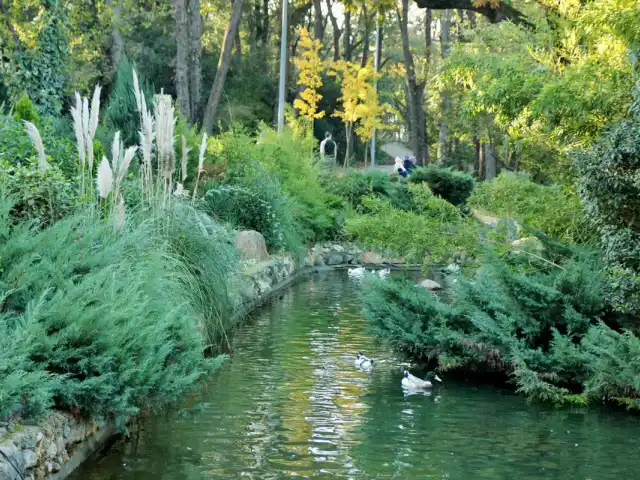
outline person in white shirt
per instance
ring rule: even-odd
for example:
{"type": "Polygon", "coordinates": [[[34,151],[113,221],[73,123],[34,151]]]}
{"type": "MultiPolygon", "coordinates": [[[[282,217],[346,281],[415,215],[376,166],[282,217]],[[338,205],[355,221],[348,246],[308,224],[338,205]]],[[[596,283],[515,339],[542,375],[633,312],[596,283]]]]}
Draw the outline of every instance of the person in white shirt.
{"type": "Polygon", "coordinates": [[[322,160],[323,164],[329,166],[333,166],[336,164],[337,154],[337,145],[332,139],[331,133],[327,132],[325,134],[325,139],[321,142],[319,147],[322,160]]]}
{"type": "Polygon", "coordinates": [[[398,174],[400,177],[405,178],[408,176],[408,172],[405,168],[403,159],[399,157],[395,157],[394,172],[398,174]]]}

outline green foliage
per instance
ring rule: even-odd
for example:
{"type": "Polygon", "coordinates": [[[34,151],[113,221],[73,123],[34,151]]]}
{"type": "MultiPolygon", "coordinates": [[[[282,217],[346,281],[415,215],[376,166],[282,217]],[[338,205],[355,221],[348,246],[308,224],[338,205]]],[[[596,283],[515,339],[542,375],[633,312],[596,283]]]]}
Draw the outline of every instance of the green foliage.
{"type": "Polygon", "coordinates": [[[463,172],[456,171],[450,168],[442,168],[431,165],[423,168],[418,168],[411,172],[409,179],[410,183],[424,183],[428,184],[432,192],[436,195],[456,206],[460,206],[464,204],[472,193],[475,186],[475,182],[472,176],[463,172]]]}
{"type": "Polygon", "coordinates": [[[24,93],[16,103],[14,107],[14,118],[18,121],[28,121],[38,125],[39,122],[39,116],[37,111],[33,105],[28,95],[29,94],[24,93]]]}
{"type": "MultiPolygon", "coordinates": [[[[15,118],[0,114],[0,162],[11,165],[26,164],[36,155],[36,150],[27,134],[23,123],[15,118]]],[[[59,136],[55,131],[54,124],[49,118],[45,118],[38,124],[49,164],[56,166],[70,178],[77,172],[77,153],[71,141],[67,138],[59,136]]]]}
{"type": "Polygon", "coordinates": [[[244,229],[254,230],[262,233],[269,248],[277,250],[284,249],[285,245],[285,237],[279,217],[286,212],[286,208],[277,208],[281,205],[274,205],[267,200],[261,198],[260,194],[246,187],[230,185],[222,185],[210,189],[202,199],[202,207],[205,212],[222,220],[230,223],[236,227],[244,229]]]}
{"type": "Polygon", "coordinates": [[[394,207],[403,210],[410,210],[413,206],[412,196],[405,183],[392,182],[387,173],[375,171],[363,172],[356,170],[349,170],[346,174],[342,172],[326,172],[320,177],[322,185],[332,194],[342,197],[358,210],[362,210],[364,198],[370,196],[381,198],[388,198],[394,207]]]}
{"type": "Polygon", "coordinates": [[[611,316],[607,302],[608,287],[597,253],[546,243],[547,259],[511,255],[501,258],[490,256],[471,278],[459,277],[449,295],[451,302],[447,303],[423,288],[408,281],[372,279],[362,293],[363,311],[375,331],[398,349],[422,360],[437,363],[440,369],[492,376],[509,376],[519,392],[534,400],[558,403],[584,404],[587,398],[635,397],[640,382],[640,366],[636,360],[640,341],[630,333],[618,334],[603,322],[616,322],[616,318],[611,316]]]}
{"type": "Polygon", "coordinates": [[[48,224],[62,218],[70,213],[76,201],[76,190],[74,184],[67,179],[58,167],[49,165],[44,172],[39,169],[37,159],[33,158],[22,164],[12,165],[0,159],[0,181],[6,193],[15,197],[15,202],[11,213],[14,220],[34,220],[39,224],[48,224]]]}
{"type": "Polygon", "coordinates": [[[589,239],[582,213],[582,209],[579,198],[574,194],[566,193],[557,185],[546,186],[535,183],[525,174],[516,174],[509,172],[502,172],[494,181],[479,183],[469,200],[469,205],[474,208],[491,213],[504,218],[512,218],[524,224],[540,230],[549,235],[568,242],[583,242],[589,239]]]}
{"type": "MultiPolygon", "coordinates": [[[[202,308],[211,310],[215,305],[194,302],[193,284],[199,282],[208,287],[221,276],[200,280],[196,275],[211,273],[211,265],[221,257],[213,257],[198,272],[191,267],[216,250],[204,244],[209,239],[202,235],[199,249],[187,237],[168,238],[150,221],[135,222],[119,231],[84,214],[68,217],[43,230],[35,230],[29,223],[11,224],[9,213],[13,206],[5,200],[0,208],[0,256],[3,260],[0,287],[3,297],[0,314],[3,347],[0,356],[0,370],[7,371],[8,356],[13,357],[12,374],[0,380],[0,417],[16,413],[28,415],[40,412],[51,404],[87,417],[123,420],[142,411],[155,411],[177,398],[205,373],[219,364],[220,359],[204,359],[202,308]],[[181,251],[181,247],[190,248],[189,252],[181,251]]],[[[185,224],[181,232],[199,227],[185,224]]]]}
{"type": "Polygon", "coordinates": [[[631,107],[631,118],[613,125],[593,148],[576,154],[575,162],[580,175],[580,196],[584,204],[585,214],[589,222],[597,231],[604,257],[614,288],[614,304],[620,311],[636,314],[640,311],[640,203],[640,189],[637,178],[637,169],[640,164],[640,81],[638,81],[634,94],[634,102],[631,107]]]}
{"type": "Polygon", "coordinates": [[[38,32],[34,48],[30,48],[26,45],[22,45],[11,52],[9,62],[4,65],[4,75],[13,98],[17,101],[19,96],[26,92],[30,98],[34,100],[40,112],[45,115],[59,115],[62,110],[62,99],[65,90],[66,76],[65,71],[67,59],[69,55],[69,40],[67,34],[67,19],[64,7],[60,6],[52,6],[44,10],[43,24],[38,32]]]}
{"type": "Polygon", "coordinates": [[[362,203],[367,213],[347,220],[347,233],[361,244],[382,249],[389,249],[411,261],[427,264],[435,264],[454,261],[462,262],[464,258],[471,260],[480,253],[478,232],[474,223],[464,217],[458,209],[448,202],[433,195],[427,186],[414,185],[409,188],[413,195],[414,211],[404,211],[394,208],[389,200],[370,197],[363,199],[362,203]]]}
{"type": "MultiPolygon", "coordinates": [[[[121,137],[125,145],[129,145],[138,144],[139,140],[138,132],[140,129],[140,117],[137,109],[133,86],[133,70],[136,65],[129,61],[127,57],[123,56],[118,66],[114,83],[104,110],[104,124],[112,130],[121,132],[121,137]]],[[[147,103],[148,108],[151,109],[153,96],[153,88],[140,77],[140,73],[138,72],[141,89],[147,103]]]]}

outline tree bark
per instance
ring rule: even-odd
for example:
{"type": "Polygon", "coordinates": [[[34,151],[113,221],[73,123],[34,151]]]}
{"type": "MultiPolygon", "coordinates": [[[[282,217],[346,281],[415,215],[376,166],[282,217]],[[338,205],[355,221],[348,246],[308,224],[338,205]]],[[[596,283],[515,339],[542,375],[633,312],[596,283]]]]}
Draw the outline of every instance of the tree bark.
{"type": "Polygon", "coordinates": [[[473,135],[473,139],[472,139],[474,146],[474,157],[473,176],[480,180],[481,175],[481,144],[477,135],[473,135]]]}
{"type": "Polygon", "coordinates": [[[211,132],[215,123],[217,110],[223,90],[231,59],[233,43],[242,14],[243,6],[243,0],[235,0],[233,5],[231,17],[226,30],[223,42],[223,47],[221,52],[215,79],[209,96],[203,119],[203,127],[207,132],[211,132]]]}
{"type": "Polygon", "coordinates": [[[484,153],[485,181],[491,181],[496,177],[497,171],[496,159],[496,155],[493,144],[490,142],[484,144],[484,153]]]}
{"type": "Polygon", "coordinates": [[[340,58],[340,38],[342,33],[340,29],[336,18],[334,14],[333,15],[331,0],[326,0],[328,11],[328,15],[332,25],[333,33],[333,37],[334,51],[333,60],[337,62],[340,58]]]}
{"type": "Polygon", "coordinates": [[[314,10],[314,39],[322,41],[324,36],[324,21],[322,13],[322,0],[313,0],[314,10]]]}
{"type": "Polygon", "coordinates": [[[261,42],[263,47],[267,46],[269,39],[269,24],[270,20],[269,11],[269,0],[263,0],[262,19],[263,20],[262,25],[262,33],[261,42]]]}
{"type": "Polygon", "coordinates": [[[191,121],[195,122],[199,120],[200,116],[202,97],[202,81],[201,50],[202,22],[200,8],[200,0],[188,0],[189,10],[190,64],[190,73],[189,77],[190,85],[190,95],[191,121]]]}
{"type": "Polygon", "coordinates": [[[347,10],[344,15],[343,41],[344,45],[343,49],[344,51],[344,59],[347,61],[351,61],[352,57],[351,29],[351,13],[347,10]]]}
{"type": "MultiPolygon", "coordinates": [[[[111,49],[111,61],[114,73],[116,71],[120,62],[122,54],[124,50],[124,39],[120,31],[119,27],[121,7],[118,3],[114,4],[113,0],[107,0],[107,7],[111,7],[112,15],[111,38],[112,42],[111,49]]],[[[10,24],[8,14],[6,18],[12,32],[16,32],[10,24]]],[[[18,38],[16,33],[16,38],[18,38]]]]}
{"type": "Polygon", "coordinates": [[[189,54],[190,50],[188,21],[187,20],[187,9],[186,0],[173,0],[175,23],[175,34],[177,47],[175,77],[178,109],[181,115],[187,120],[191,120],[191,103],[189,89],[189,54]]]}
{"type": "MultiPolygon", "coordinates": [[[[446,165],[448,161],[447,139],[448,137],[448,118],[451,100],[447,92],[444,90],[441,94],[441,113],[442,117],[440,126],[439,139],[439,161],[442,165],[446,165]]],[[[441,12],[440,23],[440,40],[442,57],[445,61],[449,55],[451,37],[450,39],[451,16],[449,10],[445,10],[441,12]]]]}
{"type": "Polygon", "coordinates": [[[401,11],[397,12],[402,41],[402,49],[406,74],[407,90],[409,94],[407,98],[407,109],[411,118],[410,125],[410,137],[415,150],[416,160],[420,162],[424,165],[428,160],[425,114],[423,104],[423,96],[425,87],[425,83],[417,80],[413,58],[410,48],[408,29],[408,20],[409,0],[402,0],[402,6],[401,11]]]}
{"type": "Polygon", "coordinates": [[[522,25],[528,28],[532,28],[533,26],[520,11],[504,1],[500,2],[497,8],[492,8],[488,1],[486,6],[474,6],[472,0],[414,0],[419,8],[428,8],[436,10],[448,10],[459,9],[468,10],[479,13],[488,18],[491,23],[498,23],[502,21],[511,21],[516,24],[522,25]]]}
{"type": "Polygon", "coordinates": [[[370,37],[370,22],[368,16],[368,10],[366,6],[366,2],[362,2],[362,16],[364,24],[363,39],[363,47],[361,63],[361,67],[366,66],[369,57],[370,37]]]}

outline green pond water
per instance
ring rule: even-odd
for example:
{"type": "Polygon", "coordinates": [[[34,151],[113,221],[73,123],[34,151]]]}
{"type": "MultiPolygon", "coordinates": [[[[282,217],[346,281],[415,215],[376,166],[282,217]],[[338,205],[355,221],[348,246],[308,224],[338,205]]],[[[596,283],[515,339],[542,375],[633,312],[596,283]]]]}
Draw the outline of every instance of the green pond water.
{"type": "Polygon", "coordinates": [[[358,286],[342,272],[320,273],[284,292],[284,297],[262,310],[233,335],[233,356],[204,387],[167,415],[144,419],[130,441],[116,446],[105,455],[90,462],[75,473],[74,480],[230,479],[235,478],[262,479],[306,478],[397,479],[640,479],[640,420],[623,412],[600,409],[559,409],[527,404],[523,399],[504,390],[474,386],[450,380],[436,386],[430,395],[403,396],[399,360],[388,347],[376,343],[359,311],[358,286]],[[354,369],[354,355],[360,350],[381,362],[370,375],[354,369]]]}

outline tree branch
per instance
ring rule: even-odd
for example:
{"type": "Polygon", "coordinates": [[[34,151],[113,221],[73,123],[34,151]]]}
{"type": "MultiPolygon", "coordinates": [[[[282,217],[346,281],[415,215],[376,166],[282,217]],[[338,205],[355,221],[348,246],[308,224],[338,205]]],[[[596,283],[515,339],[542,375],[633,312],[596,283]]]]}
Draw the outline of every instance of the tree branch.
{"type": "Polygon", "coordinates": [[[419,8],[427,8],[436,10],[451,9],[471,10],[483,15],[492,23],[498,23],[502,21],[510,21],[515,24],[524,26],[528,28],[532,27],[531,23],[527,21],[524,15],[520,11],[503,1],[501,1],[497,8],[491,8],[488,4],[483,7],[474,7],[472,0],[414,0],[419,8]]]}

